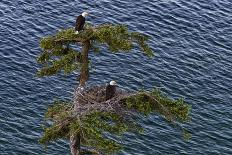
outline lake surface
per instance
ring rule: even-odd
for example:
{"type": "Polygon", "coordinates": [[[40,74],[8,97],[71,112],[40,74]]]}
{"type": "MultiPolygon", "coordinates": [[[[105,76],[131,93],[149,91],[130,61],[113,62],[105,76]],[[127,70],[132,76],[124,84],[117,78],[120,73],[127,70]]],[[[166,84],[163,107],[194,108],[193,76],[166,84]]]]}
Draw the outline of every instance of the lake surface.
{"type": "Polygon", "coordinates": [[[100,54],[90,54],[94,67],[91,71],[89,85],[104,84],[113,79],[119,83],[120,87],[129,90],[137,90],[141,88],[150,89],[154,87],[158,87],[169,96],[173,98],[183,97],[192,107],[191,115],[193,120],[184,126],[190,130],[192,137],[189,142],[184,141],[180,130],[171,126],[162,118],[157,115],[151,115],[143,120],[142,124],[146,130],[142,135],[130,133],[126,134],[122,141],[125,145],[125,150],[118,153],[122,155],[178,155],[182,154],[191,155],[232,155],[232,33],[232,0],[143,0],[139,1],[131,0],[99,0],[78,1],[74,0],[0,0],[0,127],[0,155],[46,155],[69,154],[68,142],[63,140],[52,143],[46,150],[37,142],[42,133],[41,125],[44,121],[43,115],[52,100],[61,96],[65,98],[72,98],[73,89],[77,85],[76,78],[77,74],[65,76],[61,74],[57,76],[40,79],[34,76],[39,66],[36,61],[36,56],[40,53],[39,42],[42,37],[53,34],[59,30],[74,26],[76,16],[85,11],[89,11],[91,15],[86,19],[93,24],[111,23],[125,23],[131,31],[143,32],[151,37],[150,45],[155,52],[155,57],[151,59],[146,58],[137,48],[130,53],[124,54],[120,53],[116,54],[109,53],[106,47],[102,49],[100,54]]]}

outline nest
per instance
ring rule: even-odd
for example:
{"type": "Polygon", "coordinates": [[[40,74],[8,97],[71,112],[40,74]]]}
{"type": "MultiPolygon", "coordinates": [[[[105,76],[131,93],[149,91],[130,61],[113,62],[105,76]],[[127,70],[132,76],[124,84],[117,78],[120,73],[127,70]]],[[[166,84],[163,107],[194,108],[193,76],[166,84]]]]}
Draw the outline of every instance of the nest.
{"type": "Polygon", "coordinates": [[[175,119],[169,108],[166,107],[150,94],[148,92],[138,93],[130,92],[117,88],[116,92],[112,98],[108,100],[106,100],[106,86],[95,86],[88,88],[84,89],[83,87],[78,87],[75,92],[74,99],[74,107],[75,115],[79,115],[79,116],[83,117],[91,113],[92,112],[107,112],[116,113],[124,118],[124,119],[129,120],[135,116],[136,116],[136,113],[140,112],[144,114],[153,112],[157,112],[163,115],[166,119],[170,121],[174,119],[175,119]],[[128,98],[136,99],[139,95],[140,96],[139,100],[140,99],[139,103],[135,100],[133,101],[133,105],[129,107],[128,106],[126,102],[128,98]],[[145,107],[141,109],[140,110],[141,107],[145,107]],[[143,104],[144,105],[139,105],[139,104],[143,104]]]}
{"type": "Polygon", "coordinates": [[[84,89],[83,87],[78,87],[75,91],[74,98],[75,112],[81,115],[82,117],[84,114],[88,114],[91,111],[98,111],[111,112],[115,112],[119,110],[123,109],[124,106],[122,102],[121,103],[122,99],[123,99],[133,94],[134,93],[130,92],[117,88],[117,89],[114,95],[111,99],[107,100],[106,99],[106,86],[92,86],[94,87],[84,89]]]}

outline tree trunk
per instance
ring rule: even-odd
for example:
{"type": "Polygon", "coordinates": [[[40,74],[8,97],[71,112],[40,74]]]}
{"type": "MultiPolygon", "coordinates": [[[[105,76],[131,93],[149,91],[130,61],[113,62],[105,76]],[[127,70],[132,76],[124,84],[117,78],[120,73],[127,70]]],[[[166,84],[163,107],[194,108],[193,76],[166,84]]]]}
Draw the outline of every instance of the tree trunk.
{"type": "Polygon", "coordinates": [[[70,145],[71,155],[80,155],[80,135],[70,135],[70,145]]]}
{"type": "Polygon", "coordinates": [[[88,80],[89,74],[89,68],[88,63],[89,65],[88,59],[88,55],[90,47],[90,41],[86,41],[85,43],[84,41],[82,48],[81,63],[82,63],[81,66],[82,64],[81,68],[79,82],[79,86],[83,87],[85,86],[85,82],[88,80]]]}
{"type": "MultiPolygon", "coordinates": [[[[90,41],[85,41],[87,42],[83,42],[82,48],[81,63],[81,67],[79,79],[79,85],[77,91],[74,92],[76,93],[81,93],[82,89],[81,88],[85,86],[85,84],[89,77],[89,68],[88,55],[90,47],[90,41]]],[[[70,135],[70,143],[71,155],[80,155],[81,149],[81,136],[79,132],[77,135],[70,135]]],[[[78,104],[80,103],[74,102],[74,109],[78,108],[78,104]]],[[[77,101],[75,98],[74,101],[77,101]]],[[[76,96],[75,94],[74,96],[76,96]]]]}

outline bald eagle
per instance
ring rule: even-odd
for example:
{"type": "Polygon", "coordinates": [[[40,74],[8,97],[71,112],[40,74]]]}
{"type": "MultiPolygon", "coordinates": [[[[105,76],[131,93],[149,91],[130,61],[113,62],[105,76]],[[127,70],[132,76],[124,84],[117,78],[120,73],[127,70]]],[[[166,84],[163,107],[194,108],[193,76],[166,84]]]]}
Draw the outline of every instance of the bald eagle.
{"type": "Polygon", "coordinates": [[[116,87],[117,85],[115,81],[111,81],[106,87],[106,100],[107,100],[111,99],[114,95],[116,91],[116,87]]]}
{"type": "Polygon", "coordinates": [[[78,32],[84,29],[83,28],[85,23],[85,17],[89,14],[87,12],[83,12],[82,14],[78,16],[76,20],[75,31],[76,31],[75,34],[76,34],[80,33],[78,32]]]}

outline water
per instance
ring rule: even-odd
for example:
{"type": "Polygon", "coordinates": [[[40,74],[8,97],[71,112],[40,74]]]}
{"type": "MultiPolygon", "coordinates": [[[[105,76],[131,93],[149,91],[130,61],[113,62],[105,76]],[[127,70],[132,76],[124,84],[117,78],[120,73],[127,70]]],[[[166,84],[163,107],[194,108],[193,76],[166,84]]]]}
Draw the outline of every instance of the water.
{"type": "Polygon", "coordinates": [[[232,74],[232,0],[226,0],[145,0],[141,1],[127,0],[101,1],[49,0],[11,0],[0,0],[0,107],[0,155],[51,154],[69,154],[68,142],[63,140],[53,143],[46,150],[37,142],[42,133],[41,125],[44,121],[43,115],[51,101],[59,96],[71,99],[73,90],[76,84],[76,74],[66,76],[62,75],[39,79],[34,76],[39,66],[36,62],[36,56],[40,53],[39,40],[46,35],[54,34],[57,30],[73,26],[75,22],[75,16],[86,10],[91,13],[87,20],[95,24],[108,23],[122,23],[128,25],[130,30],[145,33],[151,37],[150,44],[156,55],[153,59],[148,59],[136,49],[126,54],[110,54],[105,47],[99,55],[90,54],[91,58],[94,64],[94,68],[91,72],[89,84],[102,84],[114,79],[125,89],[136,90],[140,88],[150,89],[154,86],[158,87],[173,98],[184,97],[192,106],[192,121],[185,126],[190,129],[193,138],[188,142],[183,141],[181,133],[178,129],[173,128],[157,115],[152,115],[142,121],[146,131],[143,135],[133,134],[127,134],[123,140],[126,149],[118,154],[133,154],[160,155],[169,154],[208,155],[221,154],[228,155],[232,154],[232,108],[231,104],[232,74]]]}

